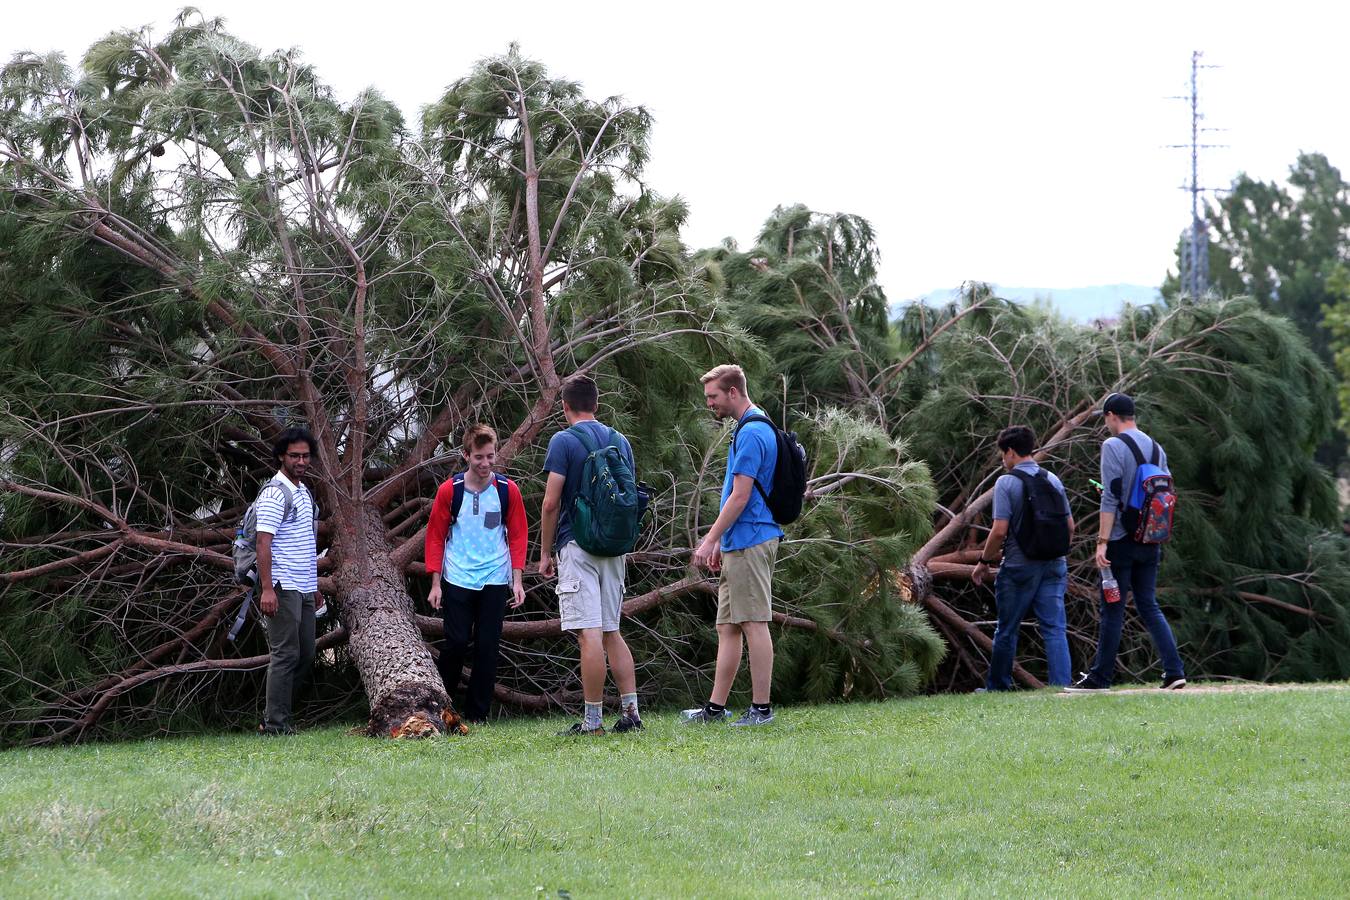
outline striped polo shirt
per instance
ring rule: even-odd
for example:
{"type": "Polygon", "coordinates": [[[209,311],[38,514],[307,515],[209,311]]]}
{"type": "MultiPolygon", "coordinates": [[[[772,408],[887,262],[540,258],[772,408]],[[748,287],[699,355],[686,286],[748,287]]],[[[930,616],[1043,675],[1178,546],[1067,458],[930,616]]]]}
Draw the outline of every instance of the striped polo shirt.
{"type": "Polygon", "coordinates": [[[288,521],[282,521],[285,504],[282,490],[264,489],[256,504],[257,532],[273,534],[271,574],[273,582],[288,590],[310,593],[317,592],[317,560],[314,521],[315,508],[312,494],[304,484],[294,485],[282,472],[278,472],[271,481],[289,487],[293,497],[294,511],[288,521]]]}

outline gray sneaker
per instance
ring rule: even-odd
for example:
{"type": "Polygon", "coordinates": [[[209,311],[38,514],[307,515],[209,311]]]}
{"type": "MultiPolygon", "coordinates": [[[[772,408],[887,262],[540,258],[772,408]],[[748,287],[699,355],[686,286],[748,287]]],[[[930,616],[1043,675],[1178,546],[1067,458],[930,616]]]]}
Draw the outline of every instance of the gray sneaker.
{"type": "Polygon", "coordinates": [[[772,710],[766,714],[762,712],[752,705],[740,718],[730,724],[733,726],[754,726],[771,724],[774,720],[775,716],[772,710]]]}
{"type": "Polygon", "coordinates": [[[708,713],[705,707],[697,707],[681,711],[680,720],[687,724],[705,724],[722,721],[733,716],[731,710],[725,710],[719,715],[708,713]]]}

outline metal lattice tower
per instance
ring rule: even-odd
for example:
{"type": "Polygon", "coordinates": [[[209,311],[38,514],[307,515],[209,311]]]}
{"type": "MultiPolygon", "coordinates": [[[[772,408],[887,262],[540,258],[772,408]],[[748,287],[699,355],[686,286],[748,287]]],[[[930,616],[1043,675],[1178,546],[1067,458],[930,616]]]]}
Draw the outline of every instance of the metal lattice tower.
{"type": "Polygon", "coordinates": [[[1194,299],[1202,298],[1209,289],[1209,266],[1208,253],[1209,243],[1208,224],[1203,215],[1201,193],[1208,189],[1201,187],[1199,179],[1199,156],[1201,150],[1221,147],[1226,145],[1201,143],[1202,134],[1219,130],[1201,126],[1205,116],[1199,110],[1199,69],[1219,67],[1200,64],[1203,52],[1193,51],[1191,61],[1190,92],[1186,95],[1173,98],[1189,102],[1191,117],[1191,134],[1189,143],[1168,146],[1190,151],[1190,178],[1181,185],[1181,189],[1191,194],[1191,223],[1182,249],[1181,272],[1181,292],[1194,299]]]}

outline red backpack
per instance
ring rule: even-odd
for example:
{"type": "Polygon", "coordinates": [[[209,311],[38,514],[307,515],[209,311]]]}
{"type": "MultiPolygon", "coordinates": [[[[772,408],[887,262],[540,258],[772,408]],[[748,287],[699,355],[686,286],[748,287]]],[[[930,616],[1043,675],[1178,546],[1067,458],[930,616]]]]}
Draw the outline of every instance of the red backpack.
{"type": "Polygon", "coordinates": [[[1132,451],[1137,467],[1133,485],[1122,515],[1122,524],[1129,538],[1137,543],[1155,545],[1170,542],[1177,499],[1172,476],[1160,468],[1161,453],[1159,444],[1154,440],[1150,461],[1146,461],[1139,447],[1128,434],[1122,433],[1116,436],[1132,451]]]}

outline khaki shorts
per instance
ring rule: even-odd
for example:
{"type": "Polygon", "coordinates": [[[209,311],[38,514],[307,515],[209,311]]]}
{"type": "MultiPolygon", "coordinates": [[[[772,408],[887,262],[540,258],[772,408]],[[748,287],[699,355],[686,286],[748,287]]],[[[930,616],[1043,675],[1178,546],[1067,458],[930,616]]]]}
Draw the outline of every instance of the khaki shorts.
{"type": "Polygon", "coordinates": [[[599,628],[604,632],[618,631],[625,586],[625,557],[602,557],[594,556],[581,549],[574,541],[570,541],[559,550],[557,556],[558,577],[557,592],[559,601],[561,626],[564,631],[599,628]]]}
{"type": "Polygon", "coordinates": [[[737,624],[745,622],[771,622],[772,576],[781,539],[775,538],[740,551],[723,551],[722,566],[718,594],[717,624],[737,624]]]}

